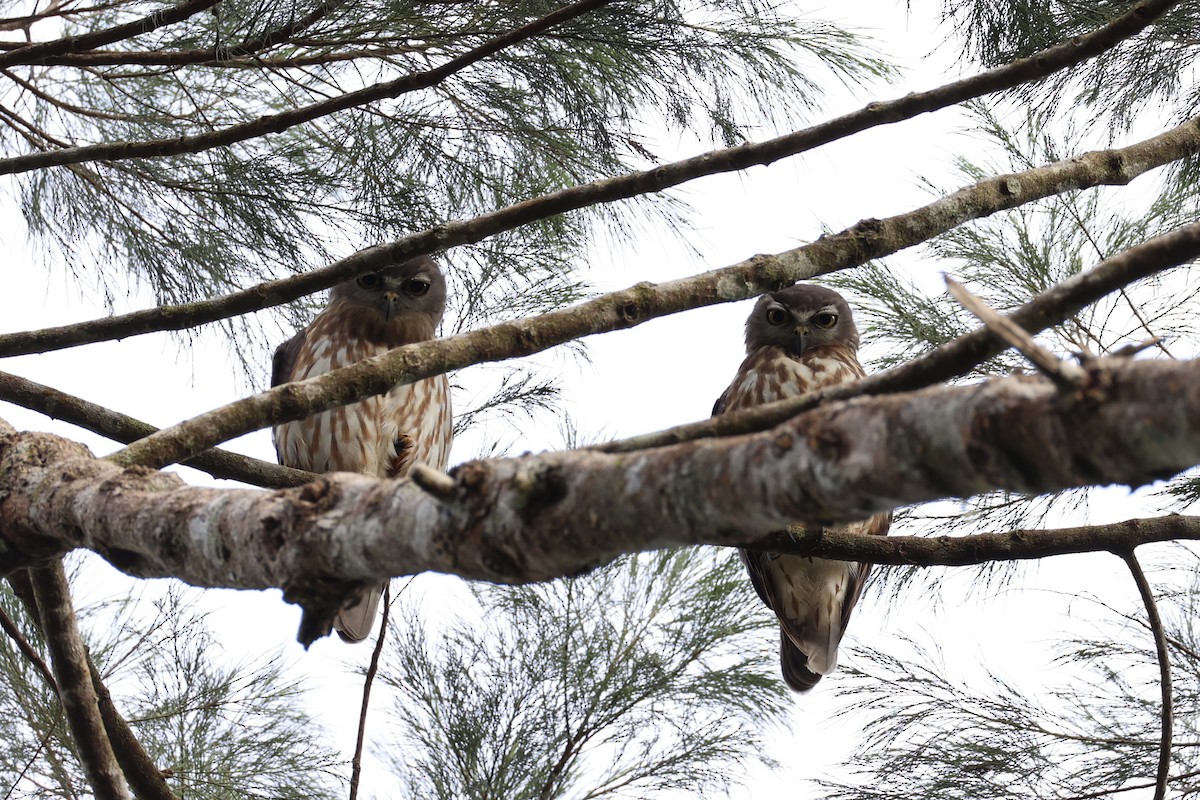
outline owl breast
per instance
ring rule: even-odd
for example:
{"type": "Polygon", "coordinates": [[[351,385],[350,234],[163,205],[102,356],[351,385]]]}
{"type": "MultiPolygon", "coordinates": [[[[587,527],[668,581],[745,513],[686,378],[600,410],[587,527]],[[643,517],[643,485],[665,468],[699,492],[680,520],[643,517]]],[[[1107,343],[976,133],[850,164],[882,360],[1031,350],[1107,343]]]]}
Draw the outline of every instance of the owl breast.
{"type": "Polygon", "coordinates": [[[865,374],[852,350],[842,346],[828,346],[812,349],[797,357],[778,347],[762,347],[747,356],[725,396],[723,411],[728,412],[802,395],[811,391],[856,380],[865,374]]]}
{"type": "MultiPolygon", "coordinates": [[[[443,470],[448,465],[451,422],[448,382],[444,374],[410,384],[398,386],[386,393],[276,427],[274,435],[277,450],[282,462],[314,472],[351,471],[381,477],[403,476],[417,460],[443,470]]],[[[298,355],[293,380],[312,378],[388,351],[387,347],[359,339],[347,339],[334,348],[326,337],[312,337],[312,345],[304,347],[298,355]]]]}

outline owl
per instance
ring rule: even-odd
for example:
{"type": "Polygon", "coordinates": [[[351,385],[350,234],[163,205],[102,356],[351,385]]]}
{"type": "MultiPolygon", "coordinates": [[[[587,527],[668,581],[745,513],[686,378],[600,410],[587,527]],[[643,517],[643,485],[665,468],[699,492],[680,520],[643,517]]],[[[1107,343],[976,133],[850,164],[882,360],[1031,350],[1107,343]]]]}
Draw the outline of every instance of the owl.
{"type": "MultiPolygon", "coordinates": [[[[320,473],[335,471],[357,472],[380,478],[404,477],[417,461],[444,470],[448,463],[451,440],[451,408],[448,382],[444,374],[394,388],[385,394],[274,427],[273,438],[279,461],[285,465],[320,473]]],[[[311,378],[407,344],[432,339],[443,316],[446,300],[446,282],[435,261],[426,255],[335,286],[326,306],[309,325],[276,349],[273,362],[272,385],[311,378]]],[[[367,637],[373,627],[383,584],[367,589],[360,599],[336,615],[334,627],[345,641],[359,641],[367,637]]]]}
{"type": "MultiPolygon", "coordinates": [[[[745,326],[746,356],[733,380],[714,406],[713,416],[800,395],[819,389],[857,380],[865,374],[857,359],[859,336],[848,304],[837,292],[824,287],[800,284],[759,298],[745,326]]],[[[836,667],[838,647],[851,613],[861,593],[870,567],[866,564],[741,549],[739,554],[762,601],[775,612],[780,624],[780,654],[783,678],[795,691],[806,692],[836,667]]],[[[890,512],[839,527],[850,532],[886,536],[891,520],[890,512]]]]}

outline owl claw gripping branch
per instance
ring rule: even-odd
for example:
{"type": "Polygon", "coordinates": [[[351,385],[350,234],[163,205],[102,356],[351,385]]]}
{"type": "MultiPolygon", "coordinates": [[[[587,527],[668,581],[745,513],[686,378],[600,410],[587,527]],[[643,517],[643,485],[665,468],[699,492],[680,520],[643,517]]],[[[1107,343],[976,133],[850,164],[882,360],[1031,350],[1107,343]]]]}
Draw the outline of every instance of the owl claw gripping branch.
{"type": "MultiPolygon", "coordinates": [[[[714,405],[713,416],[800,395],[818,389],[856,380],[866,375],[857,358],[859,339],[849,306],[839,293],[824,287],[800,284],[759,298],[746,324],[746,356],[733,381],[714,405]]],[[[781,633],[780,651],[782,675],[790,687],[803,693],[836,667],[837,650],[849,618],[863,587],[871,565],[744,550],[739,553],[760,598],[779,618],[781,633]]],[[[891,512],[842,526],[846,531],[885,536],[891,523],[891,512]]]]}

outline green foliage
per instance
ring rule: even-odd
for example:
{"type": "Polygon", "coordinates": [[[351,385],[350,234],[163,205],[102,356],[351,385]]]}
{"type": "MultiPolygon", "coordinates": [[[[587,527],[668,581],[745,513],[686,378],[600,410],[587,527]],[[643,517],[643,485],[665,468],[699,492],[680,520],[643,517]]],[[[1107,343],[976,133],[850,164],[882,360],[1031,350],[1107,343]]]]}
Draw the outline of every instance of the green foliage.
{"type": "Polygon", "coordinates": [[[755,600],[735,555],[708,551],[674,551],[626,558],[583,577],[518,588],[479,586],[474,589],[485,611],[482,623],[457,622],[435,631],[414,613],[391,628],[391,649],[379,677],[399,693],[395,705],[397,745],[386,750],[409,796],[427,798],[595,798],[622,795],[642,796],[667,789],[722,790],[737,782],[746,763],[765,760],[761,748],[765,727],[780,720],[788,695],[777,675],[777,627],[755,600]]]}
{"type": "MultiPolygon", "coordinates": [[[[1134,126],[1148,108],[1160,109],[1178,122],[1200,112],[1200,91],[1191,77],[1195,72],[1200,43],[1195,34],[1200,16],[1200,4],[1186,0],[1170,9],[1157,23],[1136,36],[1125,39],[1101,55],[1039,83],[1020,86],[1007,94],[1025,107],[1038,109],[1047,120],[1059,112],[1070,115],[1083,111],[1091,128],[1113,136],[1134,126]]],[[[966,2],[945,2],[942,11],[950,32],[945,47],[985,66],[997,66],[1093,31],[1130,10],[1134,0],[1016,0],[1007,3],[994,0],[970,0],[966,2]]]]}
{"type": "MultiPolygon", "coordinates": [[[[863,722],[864,741],[847,767],[845,779],[824,781],[824,798],[842,800],[881,798],[960,800],[1020,797],[1056,799],[1094,797],[1152,785],[1159,744],[1161,717],[1157,656],[1143,607],[1120,607],[1104,599],[1079,597],[1071,616],[1091,622],[1088,635],[1069,637],[1058,643],[1055,675],[1061,684],[1020,687],[988,670],[984,678],[968,680],[952,676],[937,652],[906,641],[895,653],[861,647],[840,682],[851,699],[844,712],[863,722]]],[[[1172,545],[1168,564],[1189,574],[1181,586],[1169,570],[1158,573],[1156,593],[1168,636],[1173,673],[1175,742],[1170,797],[1187,797],[1200,791],[1200,729],[1200,640],[1195,622],[1200,608],[1200,585],[1195,581],[1196,553],[1182,546],[1172,545]]]]}
{"type": "MultiPolygon", "coordinates": [[[[301,687],[283,675],[283,667],[269,658],[254,664],[230,664],[202,618],[189,610],[182,590],[174,586],[155,604],[156,614],[147,620],[130,598],[82,607],[78,612],[92,656],[132,729],[156,765],[173,772],[167,783],[177,795],[197,800],[336,798],[336,753],[319,743],[324,733],[298,702],[301,687]]],[[[0,784],[10,798],[83,798],[91,796],[56,695],[9,637],[0,638],[0,669],[7,691],[0,693],[0,773],[6,777],[0,784]]],[[[0,610],[19,624],[25,639],[44,654],[40,633],[6,583],[0,594],[0,610]]]]}
{"type": "MultiPolygon", "coordinates": [[[[741,142],[761,125],[792,119],[815,101],[819,69],[849,81],[888,73],[853,35],[819,20],[788,18],[764,1],[726,0],[716,3],[613,4],[512,45],[427,87],[315,117],[293,127],[191,155],[43,170],[24,176],[21,193],[27,222],[34,233],[55,246],[46,256],[65,259],[82,277],[104,267],[109,287],[143,279],[164,304],[207,296],[272,275],[301,270],[352,250],[588,180],[624,172],[651,159],[658,124],[674,132],[694,131],[727,143],[741,142]]],[[[14,115],[0,119],[0,147],[8,154],[86,143],[165,140],[214,133],[430,70],[560,6],[536,1],[491,3],[393,2],[279,4],[226,0],[216,8],[103,51],[13,71],[14,115]],[[249,47],[252,41],[287,25],[299,28],[294,37],[274,36],[275,44],[249,47]]],[[[464,282],[478,282],[493,270],[500,297],[513,298],[513,280],[534,296],[548,280],[572,295],[568,271],[594,221],[617,223],[663,206],[647,199],[622,208],[581,212],[532,225],[476,249],[477,264],[455,263],[464,282]]],[[[126,0],[68,16],[63,33],[80,34],[146,15],[158,5],[126,0]]]]}

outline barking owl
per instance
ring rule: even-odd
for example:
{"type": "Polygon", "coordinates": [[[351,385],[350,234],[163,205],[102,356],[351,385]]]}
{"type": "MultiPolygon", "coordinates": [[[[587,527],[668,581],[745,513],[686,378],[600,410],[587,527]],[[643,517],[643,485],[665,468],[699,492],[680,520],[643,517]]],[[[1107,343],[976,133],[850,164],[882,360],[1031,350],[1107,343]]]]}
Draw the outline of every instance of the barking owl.
{"type": "MultiPolygon", "coordinates": [[[[865,374],[857,359],[859,339],[849,306],[839,293],[824,287],[800,284],[759,298],[746,324],[746,356],[731,384],[717,401],[712,414],[721,414],[800,395],[818,389],[857,380],[865,374]]],[[[783,678],[793,690],[805,692],[836,667],[837,650],[852,611],[862,590],[871,565],[744,550],[739,553],[760,598],[778,617],[781,630],[780,653],[783,678]]],[[[885,536],[891,523],[891,512],[840,527],[849,532],[885,536]]]]}
{"type": "MultiPolygon", "coordinates": [[[[386,394],[275,427],[273,438],[280,463],[313,472],[350,471],[382,478],[404,477],[417,461],[444,470],[448,462],[451,440],[451,409],[448,382],[444,374],[392,389],[386,394]]],[[[432,339],[445,309],[446,283],[436,263],[427,256],[422,256],[336,286],[330,293],[328,304],[312,323],[278,347],[274,355],[272,386],[311,378],[407,344],[432,339]]],[[[384,586],[372,587],[335,618],[334,627],[345,641],[360,641],[370,634],[384,586]]]]}

